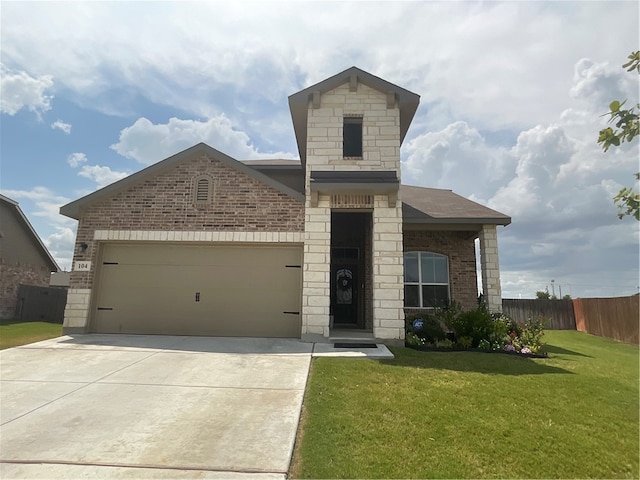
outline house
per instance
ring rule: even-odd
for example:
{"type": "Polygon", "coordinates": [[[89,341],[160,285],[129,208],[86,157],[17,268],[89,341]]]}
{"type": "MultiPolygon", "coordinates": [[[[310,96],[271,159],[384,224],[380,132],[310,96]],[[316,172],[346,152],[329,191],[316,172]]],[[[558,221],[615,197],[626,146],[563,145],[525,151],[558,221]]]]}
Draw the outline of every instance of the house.
{"type": "Polygon", "coordinates": [[[419,104],[419,96],[354,67],[288,97],[301,161],[239,161],[201,143],[61,208],[61,214],[79,220],[74,260],[64,326],[66,332],[94,332],[287,337],[326,342],[346,331],[388,343],[403,343],[405,312],[445,304],[454,300],[471,309],[477,304],[475,239],[479,237],[484,298],[492,310],[502,309],[496,226],[510,224],[510,217],[461,197],[450,191],[400,185],[400,147],[419,104]]]}
{"type": "Polygon", "coordinates": [[[16,313],[19,285],[38,286],[48,286],[52,272],[57,272],[59,267],[45,246],[20,208],[18,202],[0,194],[0,319],[13,318],[16,313]]]}

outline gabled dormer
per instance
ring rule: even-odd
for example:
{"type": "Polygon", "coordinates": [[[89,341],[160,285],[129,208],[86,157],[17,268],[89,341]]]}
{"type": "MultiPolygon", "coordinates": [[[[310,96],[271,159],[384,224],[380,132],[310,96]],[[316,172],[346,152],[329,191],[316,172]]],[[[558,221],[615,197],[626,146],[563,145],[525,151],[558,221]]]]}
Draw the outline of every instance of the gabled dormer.
{"type": "Polygon", "coordinates": [[[310,206],[317,206],[318,194],[383,194],[388,196],[390,205],[395,205],[400,182],[400,148],[419,103],[419,96],[357,68],[353,67],[288,97],[301,160],[305,171],[305,188],[310,206]]]}
{"type": "Polygon", "coordinates": [[[322,166],[337,170],[395,170],[399,173],[399,150],[419,104],[418,95],[355,67],[346,70],[290,96],[289,103],[301,161],[305,168],[322,166]]]}

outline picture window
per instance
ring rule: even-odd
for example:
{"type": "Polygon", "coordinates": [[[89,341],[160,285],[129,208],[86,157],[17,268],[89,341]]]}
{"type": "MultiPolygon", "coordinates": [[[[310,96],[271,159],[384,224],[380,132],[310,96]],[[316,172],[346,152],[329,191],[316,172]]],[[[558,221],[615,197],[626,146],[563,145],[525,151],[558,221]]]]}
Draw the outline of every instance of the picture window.
{"type": "Polygon", "coordinates": [[[449,305],[449,273],[447,256],[429,252],[406,252],[404,256],[404,276],[405,308],[414,308],[444,307],[449,305]]]}

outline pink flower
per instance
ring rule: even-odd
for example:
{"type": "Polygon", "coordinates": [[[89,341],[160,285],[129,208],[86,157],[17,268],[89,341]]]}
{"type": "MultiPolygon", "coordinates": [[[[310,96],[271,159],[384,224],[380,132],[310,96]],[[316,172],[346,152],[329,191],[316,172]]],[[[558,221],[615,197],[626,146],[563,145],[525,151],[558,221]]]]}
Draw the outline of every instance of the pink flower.
{"type": "Polygon", "coordinates": [[[523,349],[522,347],[521,353],[524,354],[531,354],[532,352],[529,348],[525,347],[523,349]]]}

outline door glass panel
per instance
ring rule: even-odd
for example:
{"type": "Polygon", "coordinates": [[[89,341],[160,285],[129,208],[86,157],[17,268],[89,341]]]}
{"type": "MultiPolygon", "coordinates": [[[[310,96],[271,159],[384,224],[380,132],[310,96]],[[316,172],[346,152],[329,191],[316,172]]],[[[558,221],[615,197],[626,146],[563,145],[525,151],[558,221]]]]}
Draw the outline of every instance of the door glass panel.
{"type": "Polygon", "coordinates": [[[349,305],[353,302],[353,272],[349,269],[339,269],[336,274],[336,304],[349,305]]]}

